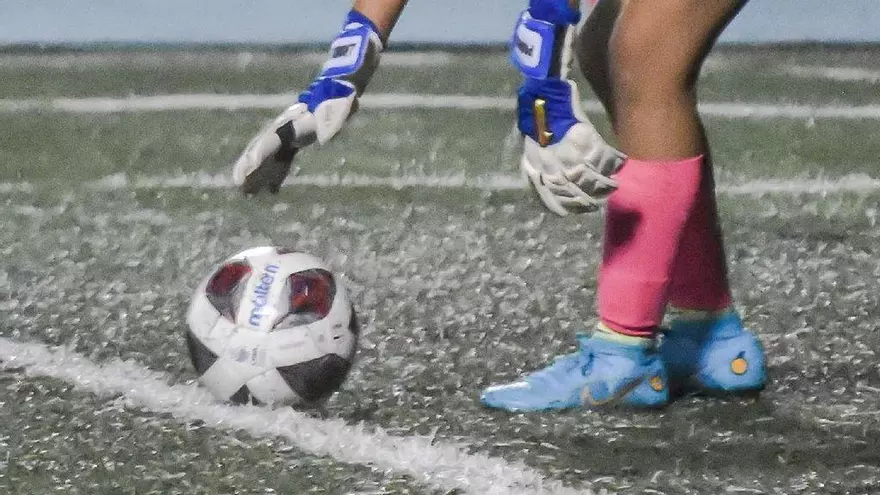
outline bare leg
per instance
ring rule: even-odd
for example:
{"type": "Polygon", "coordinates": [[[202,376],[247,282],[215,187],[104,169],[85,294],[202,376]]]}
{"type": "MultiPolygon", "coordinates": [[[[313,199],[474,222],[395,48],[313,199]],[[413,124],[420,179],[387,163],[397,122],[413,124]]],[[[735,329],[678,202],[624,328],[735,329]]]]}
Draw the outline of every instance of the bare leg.
{"type": "Polygon", "coordinates": [[[599,301],[600,318],[612,329],[635,336],[651,336],[659,323],[667,300],[695,300],[702,306],[729,305],[729,298],[722,244],[717,224],[707,141],[696,107],[696,78],[703,60],[720,32],[745,2],[740,0],[629,0],[622,5],[610,39],[611,104],[614,124],[622,149],[630,158],[619,175],[621,187],[609,200],[602,268],[600,272],[599,301]],[[694,270],[700,270],[702,276],[693,276],[694,270]]]}
{"type": "Polygon", "coordinates": [[[355,0],[353,8],[371,20],[376,26],[383,39],[387,40],[406,4],[408,0],[355,0]]]}
{"type": "Polygon", "coordinates": [[[614,89],[613,96],[615,128],[624,152],[631,156],[649,159],[670,159],[696,156],[707,152],[705,138],[696,106],[696,77],[703,60],[720,32],[746,2],[742,0],[629,0],[622,8],[610,40],[611,74],[614,89]]]}
{"type": "Polygon", "coordinates": [[[619,14],[622,3],[628,0],[601,0],[592,10],[578,33],[575,43],[575,49],[579,67],[595,93],[602,103],[609,115],[613,118],[613,106],[609,62],[608,48],[615,22],[619,14]]]}

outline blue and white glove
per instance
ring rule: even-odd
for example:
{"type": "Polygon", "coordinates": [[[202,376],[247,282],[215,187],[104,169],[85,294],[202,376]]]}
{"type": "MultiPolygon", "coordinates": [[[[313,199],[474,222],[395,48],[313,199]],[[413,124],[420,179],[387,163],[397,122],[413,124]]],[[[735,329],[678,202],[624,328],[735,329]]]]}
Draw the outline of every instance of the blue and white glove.
{"type": "Polygon", "coordinates": [[[611,176],[621,167],[625,156],[606,142],[591,123],[582,109],[576,84],[567,77],[572,63],[572,48],[575,26],[580,21],[580,12],[570,7],[568,0],[531,0],[529,8],[521,14],[515,30],[511,48],[511,62],[526,77],[519,91],[517,108],[518,128],[524,139],[524,152],[519,165],[543,203],[552,212],[562,216],[598,210],[618,184],[611,176]]]}
{"type": "Polygon", "coordinates": [[[358,107],[357,98],[363,93],[377,66],[385,44],[372,21],[353,9],[348,15],[342,31],[331,44],[330,57],[313,83],[298,96],[298,101],[265,126],[252,140],[233,166],[233,181],[247,194],[255,194],[266,188],[270,193],[277,193],[290,171],[294,157],[301,148],[317,142],[323,145],[336,135],[358,107]]]}

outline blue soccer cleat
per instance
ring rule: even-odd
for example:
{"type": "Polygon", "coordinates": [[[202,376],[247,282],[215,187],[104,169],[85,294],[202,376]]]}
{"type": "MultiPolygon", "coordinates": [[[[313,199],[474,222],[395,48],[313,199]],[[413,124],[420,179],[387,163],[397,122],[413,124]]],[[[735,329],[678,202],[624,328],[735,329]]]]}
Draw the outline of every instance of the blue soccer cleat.
{"type": "Polygon", "coordinates": [[[738,314],[734,310],[708,319],[692,320],[681,318],[674,320],[669,330],[664,334],[660,347],[660,352],[671,381],[677,387],[694,387],[703,392],[718,394],[737,394],[753,392],[763,389],[766,379],[766,366],[763,348],[754,334],[745,328],[738,314]]]}
{"type": "Polygon", "coordinates": [[[667,377],[663,364],[653,346],[644,346],[618,343],[598,336],[578,335],[579,351],[560,357],[545,369],[527,375],[516,382],[488,387],[482,393],[481,400],[486,406],[514,412],[557,410],[580,407],[594,408],[617,405],[641,408],[652,408],[664,406],[669,401],[669,393],[666,385],[667,377]]]}

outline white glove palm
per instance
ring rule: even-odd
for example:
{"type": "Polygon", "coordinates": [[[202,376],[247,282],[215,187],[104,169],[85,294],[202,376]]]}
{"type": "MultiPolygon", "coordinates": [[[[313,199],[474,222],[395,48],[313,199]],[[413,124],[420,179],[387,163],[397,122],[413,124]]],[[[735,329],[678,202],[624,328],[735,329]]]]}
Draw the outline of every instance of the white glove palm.
{"type": "Polygon", "coordinates": [[[254,194],[265,188],[272,193],[277,193],[284,180],[289,173],[295,156],[300,149],[316,142],[324,144],[334,137],[341,129],[344,124],[357,109],[356,92],[354,86],[346,81],[326,79],[318,83],[339,85],[348,89],[349,95],[324,100],[318,104],[313,112],[309,110],[309,104],[302,102],[294,104],[265,126],[251,141],[233,166],[233,181],[245,194],[254,194]]]}
{"type": "MultiPolygon", "coordinates": [[[[625,156],[605,141],[583,113],[578,102],[576,85],[569,80],[572,90],[572,104],[577,120],[565,133],[562,139],[554,144],[542,144],[528,134],[524,134],[524,149],[520,164],[521,170],[528,179],[540,199],[549,210],[561,216],[571,213],[581,213],[595,211],[603,205],[607,198],[617,187],[617,183],[611,176],[621,167],[625,156]]],[[[541,117],[549,120],[552,116],[541,117]]]]}

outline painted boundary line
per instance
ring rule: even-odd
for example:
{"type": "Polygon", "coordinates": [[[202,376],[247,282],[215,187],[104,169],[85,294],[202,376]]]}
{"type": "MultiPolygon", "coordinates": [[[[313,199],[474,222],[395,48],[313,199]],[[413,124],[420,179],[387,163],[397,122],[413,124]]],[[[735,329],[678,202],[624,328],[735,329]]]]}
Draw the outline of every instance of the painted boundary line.
{"type": "MultiPolygon", "coordinates": [[[[263,68],[277,66],[293,66],[306,64],[318,67],[326,62],[329,53],[324,50],[310,50],[276,53],[259,49],[247,50],[202,52],[198,49],[181,51],[161,52],[140,51],[80,52],[49,54],[26,53],[16,54],[12,53],[0,54],[0,69],[11,69],[30,68],[61,70],[90,70],[122,68],[140,70],[157,68],[209,68],[241,71],[249,67],[263,68]]],[[[424,51],[390,51],[382,54],[382,67],[426,68],[441,67],[455,63],[460,55],[451,51],[439,49],[424,51]]],[[[706,64],[712,69],[719,65],[716,57],[706,64]]]]}
{"type": "Polygon", "coordinates": [[[865,83],[874,84],[880,83],[880,70],[873,70],[865,68],[855,67],[837,67],[794,65],[790,65],[782,68],[781,72],[786,75],[804,78],[818,78],[841,82],[865,83]]]}
{"type": "Polygon", "coordinates": [[[82,390],[102,396],[119,394],[127,405],[159,413],[170,413],[177,421],[186,422],[202,419],[208,427],[242,431],[257,437],[283,437],[302,451],[313,455],[328,456],[345,463],[369,465],[411,475],[417,482],[449,490],[462,490],[479,495],[536,494],[586,495],[592,492],[565,487],[560,481],[545,479],[542,474],[520,463],[510,463],[501,458],[467,453],[462,447],[425,437],[396,436],[362,425],[351,426],[338,419],[321,420],[286,408],[273,411],[265,408],[232,406],[219,403],[205,390],[194,384],[168,384],[170,380],[167,375],[149,370],[131,361],[115,360],[99,365],[72,351],[36,343],[21,343],[0,337],[0,369],[20,369],[29,376],[45,376],[60,379],[82,390]]]}
{"type": "MultiPolygon", "coordinates": [[[[198,110],[224,110],[231,111],[255,109],[281,109],[295,101],[295,94],[245,94],[231,95],[209,94],[179,94],[152,96],[134,96],[122,98],[91,97],[84,98],[28,99],[21,100],[0,99],[0,113],[51,112],[78,114],[96,114],[198,110]]],[[[845,106],[835,105],[816,106],[808,105],[781,105],[754,103],[724,102],[709,102],[700,104],[700,110],[704,115],[727,118],[754,119],[788,118],[793,119],[814,119],[818,118],[856,120],[880,120],[880,105],[845,106]]],[[[380,93],[364,95],[360,101],[362,107],[370,109],[447,109],[512,111],[515,106],[514,98],[504,97],[441,94],[380,93]]],[[[583,103],[588,111],[601,112],[603,107],[596,101],[588,100],[583,103]]]]}
{"type": "MultiPolygon", "coordinates": [[[[469,177],[462,175],[415,175],[395,177],[379,177],[355,174],[339,175],[305,175],[288,177],[285,186],[305,186],[327,188],[385,188],[396,189],[417,188],[440,189],[474,189],[488,191],[499,191],[521,190],[526,188],[526,182],[519,176],[502,174],[479,177],[469,177]]],[[[823,178],[780,180],[768,179],[748,181],[737,184],[719,184],[717,189],[720,194],[730,196],[759,196],[771,194],[796,194],[870,193],[880,191],[880,180],[861,174],[852,174],[837,178],[823,178]]],[[[198,189],[223,189],[235,187],[228,175],[201,172],[197,174],[162,177],[129,177],[123,173],[111,175],[90,183],[89,187],[100,190],[183,188],[198,189]]],[[[0,192],[4,189],[0,183],[0,192]]]]}
{"type": "MultiPolygon", "coordinates": [[[[528,186],[520,176],[501,174],[473,177],[462,175],[407,175],[395,177],[381,177],[358,174],[338,175],[307,175],[288,177],[284,186],[292,186],[324,188],[375,188],[400,190],[411,188],[438,189],[471,189],[492,192],[523,190],[528,186]]],[[[863,174],[851,174],[836,178],[776,179],[760,179],[741,182],[737,184],[719,184],[717,190],[720,195],[736,197],[747,196],[789,195],[864,194],[880,192],[880,180],[863,174]]],[[[160,176],[130,176],[122,172],[84,183],[86,188],[96,191],[106,191],[162,189],[192,189],[196,190],[231,189],[235,187],[228,175],[203,172],[191,174],[160,176]]],[[[28,182],[0,182],[0,194],[33,193],[38,187],[28,182]]]]}

